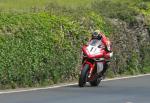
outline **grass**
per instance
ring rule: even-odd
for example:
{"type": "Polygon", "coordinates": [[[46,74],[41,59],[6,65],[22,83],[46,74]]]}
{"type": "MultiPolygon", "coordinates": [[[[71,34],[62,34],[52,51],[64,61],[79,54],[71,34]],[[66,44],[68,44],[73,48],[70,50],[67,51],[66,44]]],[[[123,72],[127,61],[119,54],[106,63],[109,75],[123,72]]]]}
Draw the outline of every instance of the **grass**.
{"type": "Polygon", "coordinates": [[[94,0],[54,0],[56,1],[52,0],[0,0],[0,8],[2,11],[13,10],[20,10],[29,9],[33,7],[43,8],[47,5],[51,3],[54,3],[59,5],[60,6],[75,8],[80,7],[88,7],[92,4],[90,3],[94,0]]]}
{"type": "Polygon", "coordinates": [[[0,5],[1,9],[18,9],[30,7],[35,6],[41,6],[47,4],[45,3],[49,3],[49,0],[41,0],[43,1],[37,0],[28,0],[30,1],[22,0],[0,0],[0,5]]]}

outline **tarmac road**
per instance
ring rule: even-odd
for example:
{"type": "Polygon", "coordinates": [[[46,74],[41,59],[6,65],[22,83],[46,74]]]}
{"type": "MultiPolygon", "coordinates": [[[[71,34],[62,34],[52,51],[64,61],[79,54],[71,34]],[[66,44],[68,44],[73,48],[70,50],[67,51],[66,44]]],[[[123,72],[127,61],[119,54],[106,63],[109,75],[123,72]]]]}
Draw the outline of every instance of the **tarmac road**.
{"type": "Polygon", "coordinates": [[[87,83],[87,86],[83,88],[78,87],[78,85],[74,85],[70,86],[56,88],[43,90],[31,91],[16,93],[14,93],[0,94],[0,103],[150,103],[150,75],[145,76],[139,77],[134,78],[117,80],[109,81],[102,81],[99,87],[90,87],[87,83]]]}

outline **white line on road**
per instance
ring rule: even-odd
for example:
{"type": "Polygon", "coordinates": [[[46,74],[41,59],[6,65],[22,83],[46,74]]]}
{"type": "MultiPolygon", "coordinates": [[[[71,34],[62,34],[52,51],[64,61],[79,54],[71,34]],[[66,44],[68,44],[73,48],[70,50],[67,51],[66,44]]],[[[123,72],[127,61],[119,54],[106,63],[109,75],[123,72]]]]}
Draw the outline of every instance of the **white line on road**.
{"type": "Polygon", "coordinates": [[[109,81],[118,80],[127,79],[140,77],[146,76],[150,76],[150,74],[143,74],[139,75],[131,76],[121,77],[117,77],[109,79],[102,80],[105,81],[109,81]]]}
{"type": "MultiPolygon", "coordinates": [[[[13,93],[17,93],[31,91],[43,90],[55,88],[63,87],[68,86],[76,85],[79,83],[71,83],[69,84],[64,84],[53,86],[48,87],[36,88],[27,89],[17,90],[11,90],[5,91],[1,91],[0,94],[6,94],[13,93]]],[[[109,79],[102,80],[105,81],[109,81],[118,80],[127,79],[141,77],[146,76],[150,76],[150,74],[145,74],[141,75],[131,76],[124,77],[120,77],[109,79]]]]}

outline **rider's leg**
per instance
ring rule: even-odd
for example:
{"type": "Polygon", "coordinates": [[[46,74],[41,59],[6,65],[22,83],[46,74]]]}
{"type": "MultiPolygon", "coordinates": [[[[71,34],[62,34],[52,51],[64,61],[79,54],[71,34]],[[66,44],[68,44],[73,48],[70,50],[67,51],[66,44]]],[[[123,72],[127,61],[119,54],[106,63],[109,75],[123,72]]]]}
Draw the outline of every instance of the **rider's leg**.
{"type": "Polygon", "coordinates": [[[108,63],[107,61],[104,65],[103,71],[101,73],[104,78],[105,76],[105,74],[108,68],[108,63]]]}
{"type": "Polygon", "coordinates": [[[113,55],[113,52],[109,52],[105,55],[105,59],[107,59],[106,63],[104,63],[104,67],[102,73],[101,71],[102,76],[105,76],[105,74],[108,68],[110,60],[113,55]]]}

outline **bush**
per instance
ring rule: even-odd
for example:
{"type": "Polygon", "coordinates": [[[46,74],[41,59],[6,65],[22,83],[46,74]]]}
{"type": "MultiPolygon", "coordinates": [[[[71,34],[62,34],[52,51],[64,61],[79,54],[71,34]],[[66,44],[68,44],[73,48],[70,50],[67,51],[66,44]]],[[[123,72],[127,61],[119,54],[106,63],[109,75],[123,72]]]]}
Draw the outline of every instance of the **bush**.
{"type": "MultiPolygon", "coordinates": [[[[80,19],[80,21],[69,18],[66,16],[60,16],[52,15],[47,13],[21,14],[1,13],[0,16],[0,74],[0,88],[11,88],[31,86],[44,85],[71,80],[75,79],[78,75],[79,66],[80,62],[80,51],[82,42],[85,40],[85,37],[88,37],[89,29],[89,25],[83,27],[88,21],[80,19]]],[[[88,13],[86,14],[89,15],[89,23],[94,20],[98,20],[98,18],[101,18],[98,22],[104,24],[92,24],[99,28],[104,28],[101,26],[106,24],[103,21],[101,17],[93,13],[96,19],[88,13]]]]}
{"type": "Polygon", "coordinates": [[[148,5],[144,2],[140,2],[137,6],[139,9],[148,10],[149,9],[148,5]]]}
{"type": "Polygon", "coordinates": [[[73,30],[78,30],[77,24],[73,24],[73,23],[68,21],[67,19],[62,17],[60,18],[43,13],[44,14],[27,14],[15,15],[11,14],[5,15],[7,14],[1,14],[0,21],[1,25],[1,36],[0,49],[1,47],[0,56],[0,61],[1,59],[0,66],[0,84],[2,85],[6,85],[8,84],[13,85],[15,82],[17,86],[31,86],[34,84],[42,84],[44,81],[51,80],[56,83],[57,82],[66,78],[68,79],[73,72],[74,74],[74,67],[75,67],[77,63],[76,59],[78,58],[78,51],[74,51],[74,49],[76,49],[80,47],[75,44],[74,45],[72,41],[73,37],[76,41],[77,44],[78,40],[76,39],[79,35],[73,30]],[[62,76],[66,75],[65,77],[62,76]],[[73,35],[70,34],[72,33],[73,35]]]}

